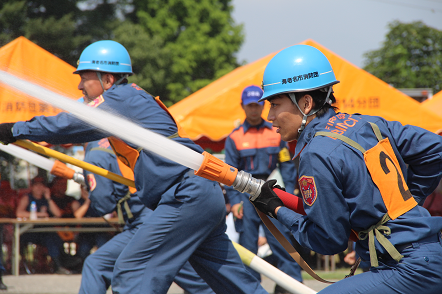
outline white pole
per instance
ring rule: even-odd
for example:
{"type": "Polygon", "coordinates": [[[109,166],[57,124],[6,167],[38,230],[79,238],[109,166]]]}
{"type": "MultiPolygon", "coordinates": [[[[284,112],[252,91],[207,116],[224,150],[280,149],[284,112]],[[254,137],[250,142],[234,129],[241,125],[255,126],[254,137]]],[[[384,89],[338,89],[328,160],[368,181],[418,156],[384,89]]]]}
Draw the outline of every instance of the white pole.
{"type": "Polygon", "coordinates": [[[85,122],[142,148],[148,150],[197,171],[203,162],[204,156],[193,150],[166,137],[144,128],[116,114],[96,108],[90,107],[61,95],[53,92],[41,86],[19,78],[6,72],[0,70],[0,81],[6,85],[68,112],[85,122]]]}
{"type": "Polygon", "coordinates": [[[51,171],[54,164],[54,161],[51,160],[22,148],[11,144],[5,145],[0,144],[0,150],[1,150],[14,156],[21,159],[25,160],[34,165],[48,171],[51,171]]]}
{"type": "Polygon", "coordinates": [[[232,242],[239,254],[244,264],[248,266],[254,270],[274,281],[278,285],[295,294],[313,294],[318,293],[288,275],[265,261],[242,246],[234,242],[232,242]]]}

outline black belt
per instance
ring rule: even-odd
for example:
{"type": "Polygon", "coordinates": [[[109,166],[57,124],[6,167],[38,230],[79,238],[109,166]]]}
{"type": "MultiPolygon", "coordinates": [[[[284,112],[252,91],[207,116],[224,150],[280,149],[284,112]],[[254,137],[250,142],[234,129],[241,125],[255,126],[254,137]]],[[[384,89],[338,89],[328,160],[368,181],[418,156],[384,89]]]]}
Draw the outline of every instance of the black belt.
{"type": "Polygon", "coordinates": [[[413,244],[422,244],[435,243],[440,242],[439,236],[440,238],[440,233],[437,234],[426,238],[425,238],[415,242],[399,245],[397,245],[395,246],[397,250],[401,253],[404,250],[413,247],[413,244]]]}

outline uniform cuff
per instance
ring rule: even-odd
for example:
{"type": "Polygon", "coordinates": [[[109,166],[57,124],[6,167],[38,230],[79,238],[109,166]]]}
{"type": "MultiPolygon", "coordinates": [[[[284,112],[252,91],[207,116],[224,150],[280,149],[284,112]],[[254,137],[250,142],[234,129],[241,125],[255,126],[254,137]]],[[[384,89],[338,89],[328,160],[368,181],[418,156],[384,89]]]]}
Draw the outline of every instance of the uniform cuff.
{"type": "Polygon", "coordinates": [[[29,133],[29,129],[26,125],[26,122],[22,121],[19,121],[15,123],[12,129],[12,133],[15,138],[19,139],[20,137],[20,135],[25,135],[29,133]]]}
{"type": "Polygon", "coordinates": [[[277,219],[287,227],[290,228],[296,223],[297,223],[299,219],[303,217],[304,216],[286,207],[281,207],[278,211],[277,215],[277,219]]]}

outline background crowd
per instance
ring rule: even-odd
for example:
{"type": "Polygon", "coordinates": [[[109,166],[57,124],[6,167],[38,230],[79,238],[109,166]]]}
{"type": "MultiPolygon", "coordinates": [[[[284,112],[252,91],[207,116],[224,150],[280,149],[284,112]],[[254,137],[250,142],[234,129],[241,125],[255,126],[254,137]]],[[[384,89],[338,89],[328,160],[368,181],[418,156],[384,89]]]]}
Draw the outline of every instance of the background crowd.
{"type": "MultiPolygon", "coordinates": [[[[67,186],[67,179],[60,177],[54,177],[50,182],[44,176],[36,176],[31,180],[27,189],[13,190],[8,180],[2,180],[0,188],[0,218],[9,218],[29,219],[31,203],[35,201],[37,208],[37,218],[79,218],[91,216],[97,216],[89,207],[88,192],[83,185],[80,200],[66,194],[67,186]]],[[[113,233],[105,232],[97,234],[86,234],[90,236],[85,238],[84,233],[75,233],[71,231],[59,231],[53,233],[49,232],[43,233],[24,233],[20,239],[20,252],[21,256],[20,271],[28,273],[54,273],[63,274],[80,273],[83,261],[88,256],[95,245],[94,241],[99,237],[103,239],[96,248],[111,238],[113,233]]],[[[11,266],[13,230],[13,224],[3,224],[1,234],[3,247],[2,254],[2,260],[6,273],[11,273],[11,266]]]]}

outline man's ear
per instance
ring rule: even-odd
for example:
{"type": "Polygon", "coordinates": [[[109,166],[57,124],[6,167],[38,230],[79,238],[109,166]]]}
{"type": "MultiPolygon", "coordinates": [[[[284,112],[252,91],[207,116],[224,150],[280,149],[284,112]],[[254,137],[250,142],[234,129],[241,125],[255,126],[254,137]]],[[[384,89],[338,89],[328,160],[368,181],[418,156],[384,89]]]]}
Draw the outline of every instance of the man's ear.
{"type": "Polygon", "coordinates": [[[115,82],[115,78],[114,75],[107,73],[104,76],[103,81],[103,85],[105,89],[106,90],[107,90],[112,87],[115,82]]]}
{"type": "Polygon", "coordinates": [[[314,105],[313,97],[311,95],[307,94],[306,95],[305,94],[301,100],[303,100],[301,105],[300,106],[302,109],[303,107],[303,111],[305,114],[309,114],[313,109],[314,105]]]}

